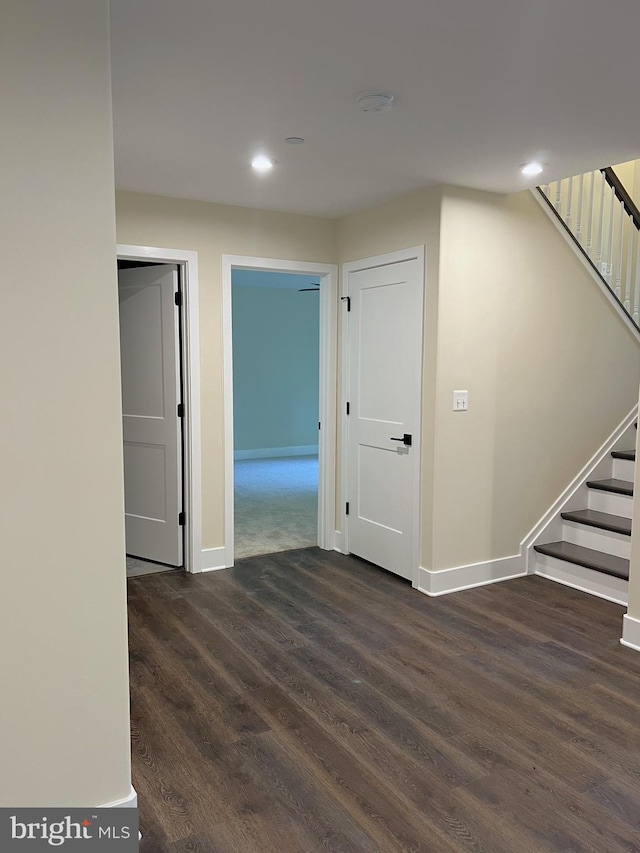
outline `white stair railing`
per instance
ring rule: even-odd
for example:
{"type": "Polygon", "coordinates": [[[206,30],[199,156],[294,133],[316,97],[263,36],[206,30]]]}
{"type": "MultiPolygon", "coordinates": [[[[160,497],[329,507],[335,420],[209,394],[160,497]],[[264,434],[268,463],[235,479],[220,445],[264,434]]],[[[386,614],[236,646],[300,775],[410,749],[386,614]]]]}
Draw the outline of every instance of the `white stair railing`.
{"type": "Polygon", "coordinates": [[[540,186],[538,190],[544,197],[636,326],[640,327],[640,212],[611,168],[606,168],[540,186]]]}

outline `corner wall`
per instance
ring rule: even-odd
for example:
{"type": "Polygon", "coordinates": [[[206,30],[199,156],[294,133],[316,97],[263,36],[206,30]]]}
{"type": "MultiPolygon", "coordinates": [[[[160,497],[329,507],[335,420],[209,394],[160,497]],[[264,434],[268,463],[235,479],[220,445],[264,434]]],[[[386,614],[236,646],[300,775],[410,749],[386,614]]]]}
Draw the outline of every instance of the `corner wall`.
{"type": "Polygon", "coordinates": [[[0,164],[2,190],[3,326],[0,338],[0,362],[3,366],[1,478],[4,499],[0,527],[3,554],[0,605],[0,806],[97,806],[128,797],[131,791],[118,314],[116,274],[112,135],[107,0],[4,0],[0,33],[0,75],[2,79],[3,154],[0,164]]]}

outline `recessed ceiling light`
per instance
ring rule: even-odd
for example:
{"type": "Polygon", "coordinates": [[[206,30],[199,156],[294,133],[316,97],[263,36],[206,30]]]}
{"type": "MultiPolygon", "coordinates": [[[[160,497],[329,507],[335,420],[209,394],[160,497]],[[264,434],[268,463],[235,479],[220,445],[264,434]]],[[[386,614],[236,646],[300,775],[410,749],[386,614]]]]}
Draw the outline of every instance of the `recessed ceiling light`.
{"type": "Polygon", "coordinates": [[[521,167],[521,173],[526,176],[534,176],[542,173],[544,168],[542,164],[538,162],[530,162],[521,167]]]}
{"type": "Polygon", "coordinates": [[[269,171],[273,167],[273,163],[271,159],[264,155],[257,155],[252,159],[251,164],[252,168],[257,171],[262,173],[269,171]]]}
{"type": "Polygon", "coordinates": [[[289,144],[295,145],[299,145],[304,143],[305,142],[304,138],[293,136],[285,139],[285,142],[289,144]]]}

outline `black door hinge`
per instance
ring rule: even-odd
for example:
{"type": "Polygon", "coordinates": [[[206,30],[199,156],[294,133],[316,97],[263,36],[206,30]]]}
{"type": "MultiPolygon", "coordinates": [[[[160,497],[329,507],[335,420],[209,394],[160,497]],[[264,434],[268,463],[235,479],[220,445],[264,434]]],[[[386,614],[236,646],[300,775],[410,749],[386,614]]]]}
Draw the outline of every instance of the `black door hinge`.
{"type": "Polygon", "coordinates": [[[318,422],[318,430],[321,430],[321,422],[318,422]]]}
{"type": "Polygon", "coordinates": [[[179,403],[177,407],[177,415],[179,418],[183,418],[185,413],[184,409],[184,405],[183,403],[179,403]]]}
{"type": "Polygon", "coordinates": [[[181,513],[180,511],[178,518],[178,522],[179,526],[184,526],[185,524],[185,513],[183,510],[181,513]]]}
{"type": "Polygon", "coordinates": [[[346,300],[347,306],[347,311],[350,312],[351,310],[351,298],[348,296],[343,296],[345,297],[341,297],[341,301],[345,302],[346,300]]]}
{"type": "Polygon", "coordinates": [[[179,288],[175,293],[174,295],[174,299],[176,306],[182,306],[182,292],[179,288]]]}
{"type": "Polygon", "coordinates": [[[350,515],[349,514],[350,507],[349,502],[346,502],[346,515],[350,515]]]}
{"type": "Polygon", "coordinates": [[[349,415],[350,413],[350,403],[348,402],[346,402],[346,414],[349,415]]]}

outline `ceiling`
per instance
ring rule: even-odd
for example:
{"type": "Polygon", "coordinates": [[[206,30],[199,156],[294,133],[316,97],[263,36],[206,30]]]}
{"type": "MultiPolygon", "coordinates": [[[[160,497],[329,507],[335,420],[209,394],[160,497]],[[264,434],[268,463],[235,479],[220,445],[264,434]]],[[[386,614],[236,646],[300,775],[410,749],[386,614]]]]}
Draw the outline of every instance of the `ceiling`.
{"type": "Polygon", "coordinates": [[[446,183],[506,193],[536,184],[519,173],[520,164],[537,158],[548,164],[545,176],[550,180],[640,156],[640,87],[630,69],[640,34],[640,2],[632,0],[400,0],[111,0],[116,183],[120,189],[336,218],[428,186],[446,183]],[[362,113],[355,102],[359,92],[386,89],[397,96],[391,112],[378,114],[362,113]],[[258,176],[248,165],[253,154],[262,150],[275,160],[274,169],[258,176]],[[287,136],[303,136],[305,145],[286,145],[287,136]]]}

